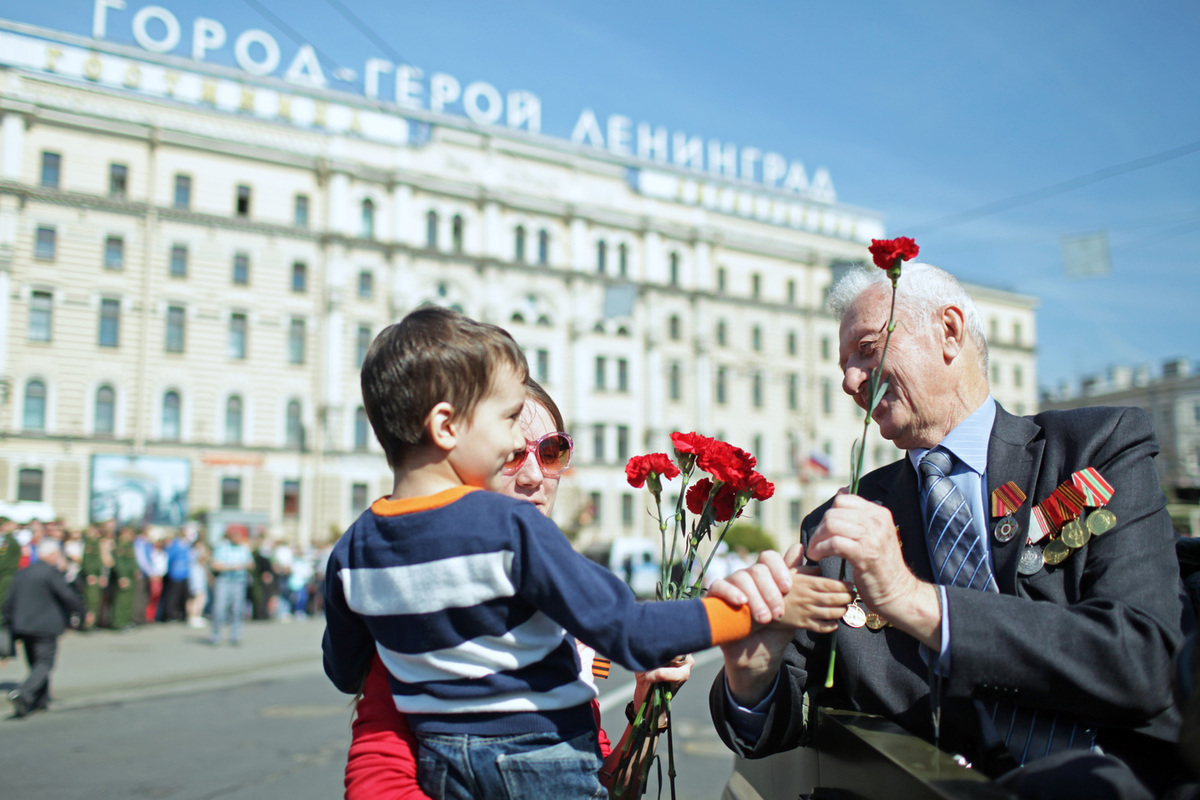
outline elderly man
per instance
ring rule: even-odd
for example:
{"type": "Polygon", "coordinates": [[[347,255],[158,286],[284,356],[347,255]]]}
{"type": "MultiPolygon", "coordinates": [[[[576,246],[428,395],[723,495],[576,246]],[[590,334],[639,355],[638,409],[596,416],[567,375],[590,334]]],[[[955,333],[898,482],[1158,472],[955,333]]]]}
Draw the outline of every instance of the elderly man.
{"type": "MultiPolygon", "coordinates": [[[[987,382],[987,347],[976,305],[954,278],[933,266],[912,263],[900,277],[895,329],[884,368],[890,383],[873,415],[882,435],[907,451],[907,457],[864,476],[858,497],[840,493],[804,520],[802,540],[824,575],[835,577],[844,558],[857,590],[861,615],[848,613],[838,633],[834,687],[818,697],[824,705],[879,714],[965,758],[1024,797],[1152,797],[1183,779],[1173,751],[1179,719],[1171,704],[1169,670],[1185,618],[1172,531],[1152,459],[1159,450],[1147,416],[1138,409],[1095,408],[1014,418],[994,402],[987,382]],[[1070,489],[1078,472],[1095,483],[1083,503],[1070,489]]],[[[768,630],[725,649],[725,669],[710,694],[714,720],[725,743],[742,756],[755,757],[796,747],[804,735],[803,693],[824,684],[831,638],[799,630],[794,638],[768,630]]],[[[830,305],[839,320],[843,390],[866,409],[869,372],[880,363],[892,289],[882,271],[851,273],[831,291],[830,305]]],[[[757,616],[779,603],[779,588],[788,585],[782,556],[770,554],[729,580],[745,592],[757,616]]]]}

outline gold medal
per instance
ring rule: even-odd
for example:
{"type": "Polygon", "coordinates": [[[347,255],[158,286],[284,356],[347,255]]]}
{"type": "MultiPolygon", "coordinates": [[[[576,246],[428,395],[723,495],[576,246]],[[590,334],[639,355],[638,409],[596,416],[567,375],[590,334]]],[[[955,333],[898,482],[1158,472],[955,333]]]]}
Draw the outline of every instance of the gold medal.
{"type": "Polygon", "coordinates": [[[1047,543],[1043,551],[1043,556],[1045,563],[1053,566],[1062,563],[1070,554],[1070,548],[1060,539],[1054,539],[1047,543]]]}
{"type": "Polygon", "coordinates": [[[867,616],[865,612],[858,605],[856,600],[845,610],[842,620],[848,626],[852,628],[861,628],[866,624],[867,616]]]}
{"type": "Polygon", "coordinates": [[[868,611],[866,618],[866,626],[873,631],[877,631],[889,625],[888,620],[874,611],[868,611]]]}
{"type": "Polygon", "coordinates": [[[1116,525],[1117,521],[1115,514],[1106,508],[1100,508],[1091,513],[1087,519],[1087,528],[1092,535],[1099,536],[1109,531],[1116,525]]]}
{"type": "Polygon", "coordinates": [[[1062,529],[1061,534],[1061,542],[1071,549],[1076,549],[1083,546],[1089,540],[1091,535],[1081,520],[1077,518],[1066,523],[1062,529]]]}

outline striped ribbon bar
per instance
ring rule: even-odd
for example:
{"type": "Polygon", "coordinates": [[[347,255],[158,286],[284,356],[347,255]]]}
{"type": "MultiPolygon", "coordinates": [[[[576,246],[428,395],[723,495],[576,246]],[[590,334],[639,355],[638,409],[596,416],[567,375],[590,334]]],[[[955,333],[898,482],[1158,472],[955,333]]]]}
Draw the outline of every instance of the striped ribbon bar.
{"type": "Polygon", "coordinates": [[[1036,524],[1035,529],[1031,529],[1028,539],[1029,544],[1035,543],[1046,537],[1052,537],[1057,533],[1057,529],[1053,524],[1040,504],[1032,508],[1032,517],[1036,524]]]}
{"type": "Polygon", "coordinates": [[[592,665],[592,673],[594,678],[601,679],[608,679],[611,668],[611,660],[597,655],[593,658],[592,665]]]}
{"type": "Polygon", "coordinates": [[[991,515],[996,517],[1014,513],[1021,507],[1027,496],[1014,481],[1009,481],[991,493],[991,515]]]}
{"type": "Polygon", "coordinates": [[[1055,527],[1059,529],[1068,522],[1078,517],[1083,510],[1085,499],[1083,494],[1072,482],[1068,481],[1060,485],[1041,505],[1054,523],[1055,527]]]}
{"type": "Polygon", "coordinates": [[[1090,507],[1102,507],[1106,505],[1114,493],[1114,489],[1100,474],[1093,466],[1073,473],[1071,479],[1074,485],[1084,495],[1086,505],[1090,507]]]}

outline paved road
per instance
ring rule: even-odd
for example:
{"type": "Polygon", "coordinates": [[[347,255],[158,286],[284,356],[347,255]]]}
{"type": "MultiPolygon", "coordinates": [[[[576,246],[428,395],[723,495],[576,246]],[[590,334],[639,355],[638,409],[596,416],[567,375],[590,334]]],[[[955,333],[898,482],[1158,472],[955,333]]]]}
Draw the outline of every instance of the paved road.
{"type": "MultiPolygon", "coordinates": [[[[55,703],[51,711],[21,720],[0,720],[0,796],[6,800],[99,800],[106,798],[169,798],[173,800],[258,800],[265,798],[312,800],[339,797],[350,723],[349,699],[332,688],[321,672],[319,656],[320,621],[257,624],[248,627],[243,647],[208,647],[206,632],[165,624],[124,633],[69,634],[61,640],[60,658],[52,686],[55,703]]],[[[720,663],[713,650],[695,671],[694,683],[683,691],[675,705],[677,796],[683,800],[719,798],[733,762],[707,722],[707,688],[720,663]]],[[[623,721],[622,709],[630,696],[631,676],[616,668],[608,681],[601,681],[603,714],[611,733],[623,721]]],[[[24,663],[15,659],[0,667],[0,687],[6,691],[24,675],[24,663]]]]}

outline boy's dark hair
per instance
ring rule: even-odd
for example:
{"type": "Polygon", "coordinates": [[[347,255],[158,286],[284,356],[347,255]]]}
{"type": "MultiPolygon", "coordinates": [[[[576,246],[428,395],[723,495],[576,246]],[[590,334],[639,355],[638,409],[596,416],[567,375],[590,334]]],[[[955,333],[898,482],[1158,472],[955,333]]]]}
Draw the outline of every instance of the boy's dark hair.
{"type": "Polygon", "coordinates": [[[437,306],[425,305],[408,314],[404,319],[380,332],[368,350],[361,369],[361,386],[366,413],[391,467],[398,469],[409,449],[426,442],[425,419],[436,404],[445,401],[453,407],[455,420],[469,416],[477,404],[489,392],[498,364],[510,365],[523,382],[529,375],[524,353],[510,335],[498,326],[475,321],[458,312],[437,306]]]}

